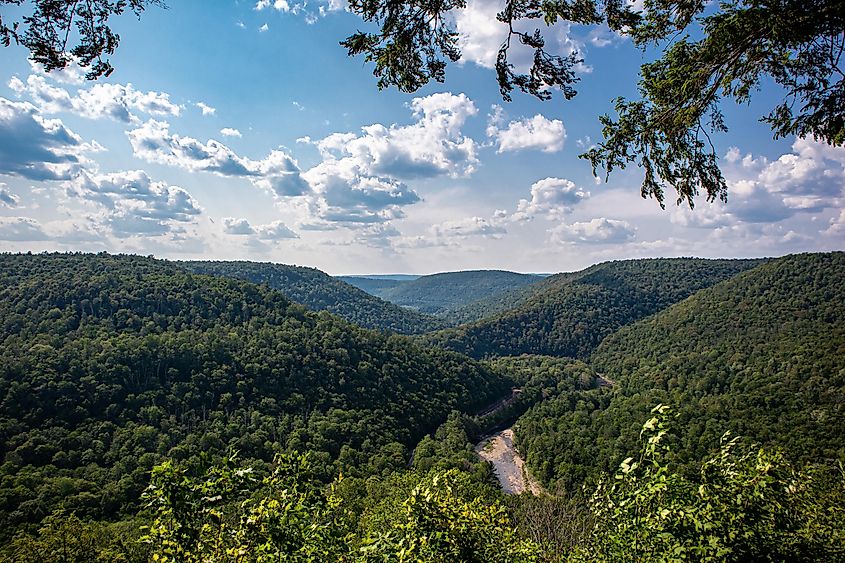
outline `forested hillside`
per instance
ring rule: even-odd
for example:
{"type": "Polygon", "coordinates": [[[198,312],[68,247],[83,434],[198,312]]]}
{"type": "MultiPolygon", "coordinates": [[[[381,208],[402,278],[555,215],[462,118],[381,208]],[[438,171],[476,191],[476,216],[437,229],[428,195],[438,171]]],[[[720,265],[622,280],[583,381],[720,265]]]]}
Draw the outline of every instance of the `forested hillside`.
{"type": "Polygon", "coordinates": [[[268,462],[279,451],[311,451],[313,476],[325,480],[341,471],[348,475],[374,475],[405,467],[409,448],[444,421],[452,409],[479,409],[510,389],[510,383],[486,367],[451,352],[422,347],[409,338],[362,329],[326,312],[312,313],[286,299],[280,292],[243,281],[192,274],[176,264],[140,257],[78,254],[24,255],[0,255],[0,460],[0,535],[7,537],[19,526],[38,521],[60,506],[87,520],[133,513],[154,465],[166,457],[194,467],[205,453],[217,458],[227,448],[236,448],[244,459],[268,462]]]}
{"type": "Polygon", "coordinates": [[[336,276],[337,279],[356,287],[369,294],[377,297],[381,297],[383,292],[387,289],[393,288],[414,278],[406,279],[398,279],[377,277],[355,276],[336,276]]]}
{"type": "Polygon", "coordinates": [[[636,448],[639,431],[654,405],[662,403],[675,408],[678,438],[673,447],[674,460],[685,464],[701,460],[717,446],[724,430],[768,446],[782,447],[791,459],[817,462],[845,460],[845,254],[837,253],[790,256],[769,262],[699,293],[654,316],[627,327],[605,339],[591,357],[591,367],[616,383],[612,389],[566,393],[533,407],[518,423],[518,435],[531,469],[546,482],[572,487],[590,476],[613,468],[636,448]]]}
{"type": "Polygon", "coordinates": [[[762,263],[758,260],[651,259],[605,262],[576,273],[559,274],[542,282],[544,289],[536,293],[516,308],[477,322],[427,335],[428,342],[475,357],[531,354],[587,358],[603,339],[619,328],[674,304],[696,292],[762,263]]]}
{"type": "Polygon", "coordinates": [[[450,272],[422,276],[414,280],[402,282],[391,287],[370,288],[375,294],[395,304],[429,314],[444,317],[448,322],[451,318],[451,312],[476,301],[499,293],[535,283],[543,279],[541,276],[494,270],[450,272]]]}
{"type": "Polygon", "coordinates": [[[544,291],[548,286],[553,285],[559,279],[559,275],[554,275],[527,285],[501,291],[491,295],[474,301],[449,311],[447,320],[452,328],[459,325],[473,323],[484,319],[497,317],[505,312],[519,307],[533,296],[544,291]]]}
{"type": "Polygon", "coordinates": [[[374,296],[337,278],[332,277],[317,269],[279,264],[241,261],[192,261],[179,263],[195,273],[220,276],[264,284],[283,293],[291,300],[315,311],[327,311],[365,328],[393,331],[402,334],[416,334],[440,328],[445,323],[430,316],[398,306],[374,296]]]}

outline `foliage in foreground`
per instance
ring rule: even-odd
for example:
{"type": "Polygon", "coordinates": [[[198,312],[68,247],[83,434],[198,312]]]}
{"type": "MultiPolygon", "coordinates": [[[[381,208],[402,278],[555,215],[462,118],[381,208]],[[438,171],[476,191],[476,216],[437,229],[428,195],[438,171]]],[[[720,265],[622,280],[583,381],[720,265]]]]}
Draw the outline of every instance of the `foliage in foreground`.
{"type": "Polygon", "coordinates": [[[538,553],[536,546],[517,537],[502,504],[485,502],[480,496],[469,500],[459,493],[467,486],[468,476],[454,470],[436,474],[421,481],[393,514],[393,520],[381,530],[374,530],[362,537],[355,534],[348,508],[336,492],[336,484],[328,488],[310,478],[307,456],[277,456],[274,470],[259,483],[249,470],[239,469],[230,458],[199,477],[189,477],[183,469],[167,461],[154,470],[151,484],[145,496],[155,516],[144,541],[151,546],[151,560],[156,561],[204,562],[209,561],[253,562],[276,561],[351,561],[440,562],[463,561],[515,562],[536,560],[538,553]]]}
{"type": "Polygon", "coordinates": [[[668,406],[659,405],[651,412],[656,414],[645,423],[641,436],[645,440],[639,459],[626,458],[612,480],[601,482],[590,501],[596,524],[585,543],[570,557],[571,561],[717,561],[721,562],[786,561],[838,561],[845,559],[845,474],[841,465],[835,473],[818,468],[796,469],[777,451],[741,446],[738,438],[725,435],[720,450],[702,463],[697,479],[689,478],[671,468],[666,461],[670,452],[667,433],[668,406]]]}
{"type": "Polygon", "coordinates": [[[1,555],[20,562],[114,561],[197,562],[332,561],[383,562],[678,561],[833,561],[845,559],[845,470],[790,464],[780,452],[742,445],[737,438],[724,438],[721,448],[702,463],[696,476],[687,476],[670,463],[669,407],[658,405],[641,431],[642,449],[637,459],[627,457],[613,477],[602,482],[582,508],[572,499],[514,497],[504,504],[502,497],[461,470],[400,473],[386,479],[340,479],[328,487],[312,478],[308,456],[279,455],[270,474],[261,477],[231,456],[195,474],[168,460],[154,469],[145,497],[148,506],[137,518],[149,522],[139,543],[127,524],[109,525],[81,521],[71,514],[48,517],[37,535],[19,534],[1,555]]]}

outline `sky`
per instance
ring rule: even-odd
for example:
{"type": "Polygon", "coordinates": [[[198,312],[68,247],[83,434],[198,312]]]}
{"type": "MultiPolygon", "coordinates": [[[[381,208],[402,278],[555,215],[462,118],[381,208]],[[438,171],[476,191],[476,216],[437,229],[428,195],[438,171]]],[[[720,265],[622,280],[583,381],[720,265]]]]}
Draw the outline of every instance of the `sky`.
{"type": "MultiPolygon", "coordinates": [[[[714,137],[729,188],[728,204],[698,201],[692,212],[667,193],[666,209],[639,194],[642,173],[633,167],[598,181],[580,154],[602,138],[598,115],[611,112],[616,96],[636,96],[637,70],[648,57],[606,28],[555,26],[544,30],[551,47],[583,56],[576,98],[567,101],[558,93],[546,103],[517,92],[510,103],[501,100],[492,66],[506,30],[495,19],[497,0],[467,0],[467,8],[450,16],[461,36],[462,60],[448,67],[445,83],[432,83],[412,94],[378,89],[370,64],[348,56],[338,41],[369,26],[346,9],[345,0],[170,1],[168,9],[151,8],[139,20],[123,15],[110,25],[121,37],[111,77],[88,83],[77,68],[47,74],[29,62],[21,47],[0,48],[0,251],[118,251],[174,259],[256,260],[311,266],[332,274],[425,273],[471,269],[503,269],[526,272],[572,271],[606,260],[669,256],[754,257],[843,249],[845,239],[845,150],[806,139],[772,139],[771,131],[758,120],[778,102],[780,91],[764,83],[750,105],[724,104],[728,133],[714,137]]],[[[525,53],[513,53],[518,66],[528,60],[525,53]]]]}

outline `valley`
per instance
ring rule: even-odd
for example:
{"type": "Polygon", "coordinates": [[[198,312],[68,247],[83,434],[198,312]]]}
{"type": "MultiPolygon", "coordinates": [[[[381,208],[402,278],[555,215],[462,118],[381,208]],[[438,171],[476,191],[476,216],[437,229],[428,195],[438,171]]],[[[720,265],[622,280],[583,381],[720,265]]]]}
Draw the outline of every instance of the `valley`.
{"type": "MultiPolygon", "coordinates": [[[[764,471],[767,480],[802,474],[809,497],[792,495],[760,508],[766,515],[805,502],[801,527],[780,531],[821,554],[843,550],[841,498],[845,484],[834,468],[845,460],[845,293],[845,253],[818,253],[763,260],[656,259],[602,263],[582,271],[543,277],[506,276],[497,271],[378,280],[394,287],[423,281],[414,292],[430,291],[423,311],[385,300],[313,269],[246,262],[172,262],[126,255],[86,254],[0,255],[0,449],[0,553],[14,561],[40,549],[74,526],[95,538],[86,548],[140,562],[174,542],[198,553],[215,549],[197,539],[225,525],[233,543],[249,531],[234,523],[251,521],[245,510],[268,510],[279,490],[298,490],[302,496],[284,511],[310,506],[297,520],[304,534],[329,505],[340,512],[316,545],[348,554],[393,537],[380,551],[400,550],[414,518],[475,518],[465,523],[476,535],[499,529],[494,517],[477,507],[493,507],[515,524],[494,534],[509,541],[502,554],[523,546],[548,560],[568,560],[608,535],[598,494],[634,494],[658,475],[670,475],[683,503],[682,487],[710,487],[707,473],[764,471]],[[498,306],[490,315],[450,329],[447,311],[486,310],[493,300],[498,306]],[[195,538],[173,536],[176,498],[189,499],[182,525],[198,526],[195,538]],[[757,447],[775,456],[768,466],[748,465],[757,447]],[[156,525],[160,535],[139,544],[141,525],[156,525]],[[221,521],[198,500],[219,497],[221,521]],[[621,487],[602,492],[609,476],[621,487]]],[[[706,506],[724,506],[712,519],[722,518],[741,494],[720,481],[706,506]]],[[[651,502],[670,502],[670,497],[646,497],[651,502]]]]}

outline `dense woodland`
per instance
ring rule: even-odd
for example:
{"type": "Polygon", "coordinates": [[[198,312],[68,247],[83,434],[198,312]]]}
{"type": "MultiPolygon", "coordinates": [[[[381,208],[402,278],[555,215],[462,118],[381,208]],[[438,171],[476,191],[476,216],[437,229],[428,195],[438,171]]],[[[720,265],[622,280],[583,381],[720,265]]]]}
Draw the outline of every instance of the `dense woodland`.
{"type": "Polygon", "coordinates": [[[336,276],[337,279],[354,286],[372,295],[380,297],[382,292],[386,289],[395,287],[402,283],[410,280],[397,279],[380,277],[352,276],[336,276]]]}
{"type": "Polygon", "coordinates": [[[426,339],[430,343],[477,358],[526,354],[561,356],[585,359],[602,340],[617,329],[656,312],[691,295],[695,292],[757,265],[761,261],[751,260],[652,259],[604,263],[573,274],[561,274],[543,282],[543,288],[515,308],[474,323],[436,333],[426,339]]]}
{"type": "Polygon", "coordinates": [[[476,271],[448,272],[429,275],[406,281],[357,279],[344,278],[376,296],[401,306],[424,313],[441,317],[451,323],[455,321],[453,312],[473,304],[477,301],[541,282],[542,276],[494,270],[480,270],[476,271]]]}
{"type": "Polygon", "coordinates": [[[362,327],[405,334],[423,333],[443,327],[445,323],[441,320],[394,304],[374,296],[337,278],[331,277],[318,269],[277,264],[242,261],[190,261],[179,263],[194,273],[227,277],[264,285],[280,291],[287,297],[313,311],[328,311],[362,327]]]}
{"type": "Polygon", "coordinates": [[[487,368],[450,352],[421,347],[406,338],[361,329],[327,313],[311,313],[274,290],[239,281],[191,274],[176,265],[140,257],[96,255],[3,255],[0,259],[0,429],[0,529],[7,535],[23,523],[38,521],[60,506],[83,517],[112,517],[134,511],[154,465],[166,458],[189,463],[205,452],[219,455],[232,446],[245,458],[270,461],[278,451],[312,452],[315,474],[326,480],[340,472],[378,474],[406,466],[408,448],[446,419],[452,409],[478,409],[508,390],[511,384],[487,368]]]}
{"type": "Polygon", "coordinates": [[[0,560],[22,561],[552,561],[689,560],[694,561],[845,560],[845,336],[844,253],[827,253],[760,261],[672,259],[613,262],[499,292],[499,301],[514,305],[475,324],[412,338],[391,333],[422,315],[399,308],[376,308],[347,285],[309,269],[250,263],[172,263],[143,257],[75,254],[0,255],[0,560]],[[529,468],[549,494],[503,496],[491,467],[472,451],[483,434],[513,424],[529,468]],[[352,319],[401,323],[380,332],[362,328],[328,312],[311,312],[297,302],[329,310],[352,319]]]}
{"type": "Polygon", "coordinates": [[[636,447],[640,427],[654,404],[675,405],[679,438],[674,451],[678,462],[700,461],[717,446],[725,430],[759,443],[780,447],[794,460],[845,462],[845,285],[845,253],[794,256],[773,261],[705,290],[663,312],[625,328],[607,338],[590,357],[590,365],[615,383],[614,387],[585,392],[568,392],[534,406],[518,423],[518,436],[532,470],[545,482],[571,488],[614,467],[636,447]]]}

